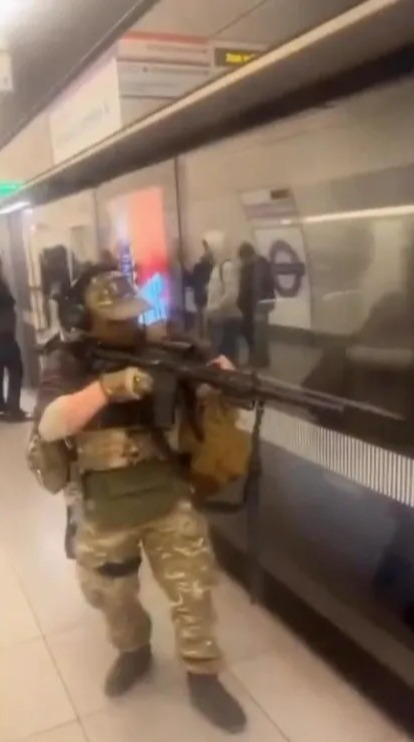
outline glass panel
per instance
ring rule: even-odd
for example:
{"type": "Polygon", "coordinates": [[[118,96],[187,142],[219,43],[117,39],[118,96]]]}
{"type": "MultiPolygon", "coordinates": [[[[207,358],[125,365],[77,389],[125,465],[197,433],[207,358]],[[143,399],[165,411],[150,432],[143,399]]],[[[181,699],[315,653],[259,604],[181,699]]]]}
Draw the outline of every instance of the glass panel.
{"type": "MultiPolygon", "coordinates": [[[[183,235],[187,270],[186,310],[189,328],[208,335],[216,350],[232,357],[238,366],[252,368],[280,380],[349,400],[336,412],[299,405],[275,405],[267,410],[262,432],[265,468],[261,541],[262,564],[271,572],[383,659],[394,642],[414,650],[414,498],[413,479],[414,347],[413,324],[414,148],[412,134],[414,115],[410,81],[357,96],[186,155],[180,161],[183,235]]],[[[219,517],[215,525],[231,544],[246,549],[244,524],[219,517]]],[[[393,668],[404,674],[402,665],[393,668]]]]}
{"type": "Polygon", "coordinates": [[[146,324],[162,321],[182,322],[183,292],[177,205],[174,162],[168,162],[118,179],[104,185],[97,192],[97,205],[99,217],[101,246],[113,255],[123,271],[132,281],[151,307],[144,317],[146,324]]]}
{"type": "Polygon", "coordinates": [[[95,262],[99,254],[97,238],[97,231],[94,196],[90,190],[67,198],[52,202],[23,212],[22,220],[29,275],[32,315],[37,342],[41,343],[58,331],[57,307],[54,297],[68,286],[71,280],[77,277],[86,263],[95,262]]]}

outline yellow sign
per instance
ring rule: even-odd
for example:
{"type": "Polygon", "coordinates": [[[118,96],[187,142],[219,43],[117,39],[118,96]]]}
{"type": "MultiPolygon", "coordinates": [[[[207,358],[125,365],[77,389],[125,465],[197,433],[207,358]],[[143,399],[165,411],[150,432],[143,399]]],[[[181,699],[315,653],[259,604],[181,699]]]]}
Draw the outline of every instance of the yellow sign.
{"type": "Polygon", "coordinates": [[[228,65],[241,65],[245,64],[250,61],[255,57],[255,54],[242,52],[227,52],[225,60],[228,65]]]}
{"type": "Polygon", "coordinates": [[[242,66],[253,60],[259,54],[258,49],[254,50],[218,47],[215,50],[215,65],[218,67],[226,67],[228,68],[242,66]]]}

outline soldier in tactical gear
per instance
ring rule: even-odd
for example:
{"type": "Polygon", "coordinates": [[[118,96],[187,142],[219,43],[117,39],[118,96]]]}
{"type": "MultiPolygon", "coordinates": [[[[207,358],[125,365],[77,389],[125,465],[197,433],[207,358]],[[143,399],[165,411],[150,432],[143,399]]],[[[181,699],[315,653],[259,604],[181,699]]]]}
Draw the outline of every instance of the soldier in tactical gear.
{"type": "MultiPolygon", "coordinates": [[[[153,378],[135,367],[98,375],[88,365],[87,346],[93,340],[110,347],[135,347],[149,343],[160,328],[139,326],[137,319],[147,308],[124,276],[100,265],[84,273],[60,301],[60,319],[65,341],[48,356],[42,376],[29,453],[30,466],[47,489],[56,492],[76,480],[83,496],[82,516],[76,539],[76,556],[80,585],[88,602],[103,612],[111,641],[120,653],[106,679],[105,692],[112,697],[125,693],[150,670],[151,662],[151,620],[138,599],[138,569],[143,548],[155,576],[170,601],[178,652],[186,669],[191,700],[197,709],[215,724],[231,732],[241,731],[247,722],[243,710],[217,679],[223,660],[214,632],[214,614],[211,595],[214,571],[213,558],[205,518],[192,507],[190,485],[177,469],[153,432],[151,419],[153,378]]],[[[163,432],[172,450],[177,442],[178,408],[175,421],[163,432]]]]}

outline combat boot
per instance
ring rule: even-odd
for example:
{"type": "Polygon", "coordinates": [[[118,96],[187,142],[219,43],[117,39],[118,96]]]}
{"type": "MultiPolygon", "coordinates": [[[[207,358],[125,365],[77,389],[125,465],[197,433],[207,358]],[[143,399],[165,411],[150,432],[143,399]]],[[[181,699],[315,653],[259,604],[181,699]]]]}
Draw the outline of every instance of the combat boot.
{"type": "Polygon", "coordinates": [[[230,733],[238,733],[244,730],[247,722],[246,716],[242,708],[235,698],[229,693],[221,683],[217,676],[209,674],[196,674],[188,673],[188,686],[192,703],[197,710],[212,723],[216,726],[230,733]]]}
{"type": "Polygon", "coordinates": [[[120,696],[124,694],[128,691],[142,678],[149,672],[152,662],[151,646],[147,645],[134,652],[121,653],[115,661],[108,674],[105,683],[105,692],[107,696],[112,698],[120,696]]]}

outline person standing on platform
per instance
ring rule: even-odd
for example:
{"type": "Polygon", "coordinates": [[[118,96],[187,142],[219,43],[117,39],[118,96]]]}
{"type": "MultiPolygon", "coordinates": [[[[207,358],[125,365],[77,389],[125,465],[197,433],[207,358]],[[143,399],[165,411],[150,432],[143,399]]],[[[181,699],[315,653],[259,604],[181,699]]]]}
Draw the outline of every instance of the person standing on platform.
{"type": "Polygon", "coordinates": [[[197,332],[200,337],[205,337],[206,333],[205,311],[207,303],[207,298],[208,286],[213,268],[214,262],[213,256],[208,242],[203,239],[203,254],[193,267],[190,278],[190,284],[193,291],[194,301],[197,314],[197,332]]]}
{"type": "Polygon", "coordinates": [[[241,263],[239,296],[238,305],[242,315],[242,333],[249,348],[249,365],[258,368],[265,368],[270,364],[269,350],[269,314],[274,309],[275,301],[275,291],[271,265],[265,257],[257,253],[253,245],[248,242],[243,242],[239,249],[239,258],[241,263]]]}
{"type": "Polygon", "coordinates": [[[15,301],[4,274],[3,264],[0,257],[0,413],[3,420],[10,422],[22,422],[26,420],[26,415],[21,409],[20,404],[23,376],[23,366],[20,349],[15,336],[16,330],[16,322],[15,301]],[[6,379],[7,374],[7,394],[5,391],[6,379]]]}
{"type": "MultiPolygon", "coordinates": [[[[176,460],[180,421],[197,413],[197,397],[186,402],[183,395],[172,395],[173,409],[164,404],[160,421],[154,379],[137,366],[114,370],[91,366],[90,346],[97,343],[102,347],[129,348],[144,354],[168,335],[162,323],[145,327],[137,322],[149,309],[125,276],[100,265],[81,275],[60,304],[60,323],[68,341],[48,356],[42,374],[28,456],[29,465],[40,483],[54,493],[68,487],[70,473],[75,467],[82,497],[82,513],[77,528],[75,551],[80,584],[87,601],[102,612],[112,643],[118,651],[118,656],[106,678],[105,688],[107,696],[116,697],[127,692],[149,672],[152,663],[151,621],[138,596],[138,574],[142,550],[146,553],[154,575],[169,599],[179,655],[186,670],[190,698],[195,708],[216,726],[233,733],[244,730],[247,718],[240,705],[221,683],[222,656],[215,634],[212,589],[214,578],[214,560],[205,519],[192,503],[193,488],[176,460]]],[[[227,359],[217,357],[213,362],[224,370],[233,368],[227,359]]]]}
{"type": "Polygon", "coordinates": [[[221,231],[210,231],[204,235],[203,241],[208,247],[213,259],[214,263],[207,289],[207,297],[206,314],[209,326],[210,338],[215,351],[219,355],[224,355],[234,363],[238,362],[238,346],[240,331],[241,314],[238,307],[239,281],[238,269],[230,254],[225,234],[221,231]]]}

